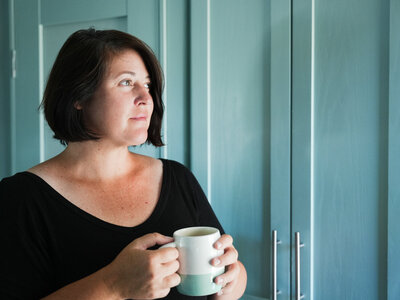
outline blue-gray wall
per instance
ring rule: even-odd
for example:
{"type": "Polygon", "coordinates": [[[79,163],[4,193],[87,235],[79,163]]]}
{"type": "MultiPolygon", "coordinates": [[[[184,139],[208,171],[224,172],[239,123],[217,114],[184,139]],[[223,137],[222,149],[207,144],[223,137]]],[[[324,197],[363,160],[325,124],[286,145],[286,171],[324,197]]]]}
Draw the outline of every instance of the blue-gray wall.
{"type": "Polygon", "coordinates": [[[10,129],[10,109],[9,105],[10,103],[9,99],[10,95],[9,88],[10,61],[9,40],[9,30],[8,19],[9,21],[8,12],[9,12],[8,1],[0,1],[0,179],[10,174],[10,129]]]}

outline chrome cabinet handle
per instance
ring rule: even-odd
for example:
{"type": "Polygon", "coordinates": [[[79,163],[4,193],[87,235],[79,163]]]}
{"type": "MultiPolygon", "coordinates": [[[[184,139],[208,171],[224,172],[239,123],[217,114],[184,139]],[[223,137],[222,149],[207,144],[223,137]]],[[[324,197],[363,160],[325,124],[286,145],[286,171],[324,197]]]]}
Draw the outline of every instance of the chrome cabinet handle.
{"type": "Polygon", "coordinates": [[[272,278],[272,300],[277,300],[277,295],[281,293],[280,292],[277,288],[277,245],[281,244],[281,240],[277,240],[277,230],[273,230],[272,233],[272,267],[273,271],[272,278]]]}
{"type": "Polygon", "coordinates": [[[300,234],[299,232],[295,232],[295,265],[296,269],[295,270],[296,274],[295,285],[295,299],[298,300],[303,299],[305,296],[301,294],[300,290],[301,288],[301,284],[300,265],[300,248],[304,246],[305,245],[300,243],[300,234]]]}

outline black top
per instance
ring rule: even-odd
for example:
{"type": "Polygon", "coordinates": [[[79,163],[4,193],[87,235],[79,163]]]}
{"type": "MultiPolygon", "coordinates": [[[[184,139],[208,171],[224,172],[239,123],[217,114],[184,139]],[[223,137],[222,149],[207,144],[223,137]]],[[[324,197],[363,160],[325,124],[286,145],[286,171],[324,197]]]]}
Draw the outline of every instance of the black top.
{"type": "MultiPolygon", "coordinates": [[[[0,182],[0,237],[2,241],[0,245],[0,299],[37,299],[48,295],[66,285],[93,273],[111,262],[123,248],[135,239],[151,232],[157,232],[171,237],[175,230],[185,227],[196,226],[217,226],[223,235],[223,230],[196,179],[186,167],[174,161],[163,160],[163,176],[160,196],[152,215],[143,223],[134,227],[123,227],[106,222],[82,210],[70,202],[39,177],[29,172],[18,173],[11,177],[5,178],[0,182]]],[[[180,295],[174,287],[165,299],[206,299],[206,297],[189,297],[180,295]]]]}

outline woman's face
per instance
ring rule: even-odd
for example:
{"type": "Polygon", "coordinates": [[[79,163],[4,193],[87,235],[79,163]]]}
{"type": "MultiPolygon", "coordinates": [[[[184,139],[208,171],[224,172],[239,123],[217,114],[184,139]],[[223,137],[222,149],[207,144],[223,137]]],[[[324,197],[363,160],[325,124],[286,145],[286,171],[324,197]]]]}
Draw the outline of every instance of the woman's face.
{"type": "Polygon", "coordinates": [[[85,109],[85,121],[90,129],[101,136],[101,140],[109,140],[117,146],[139,145],[144,143],[147,139],[148,134],[147,132],[150,122],[153,109],[153,101],[149,91],[150,82],[150,78],[144,63],[142,59],[138,53],[132,50],[126,50],[113,58],[109,64],[108,70],[100,86],[94,95],[93,99],[85,109]]]}

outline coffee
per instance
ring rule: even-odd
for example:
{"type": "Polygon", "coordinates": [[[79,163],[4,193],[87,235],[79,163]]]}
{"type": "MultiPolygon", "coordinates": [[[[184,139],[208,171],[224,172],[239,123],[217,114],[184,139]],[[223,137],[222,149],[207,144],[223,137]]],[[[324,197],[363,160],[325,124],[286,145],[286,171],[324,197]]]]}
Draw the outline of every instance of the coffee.
{"type": "MultiPolygon", "coordinates": [[[[200,227],[200,228],[193,227],[195,228],[187,228],[182,231],[182,233],[180,233],[181,236],[191,237],[198,236],[203,236],[211,234],[217,231],[214,228],[206,229],[200,227]]],[[[177,233],[179,234],[179,232],[177,233]]]]}

